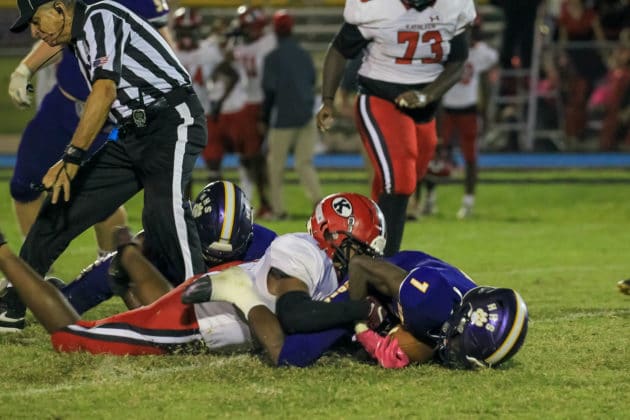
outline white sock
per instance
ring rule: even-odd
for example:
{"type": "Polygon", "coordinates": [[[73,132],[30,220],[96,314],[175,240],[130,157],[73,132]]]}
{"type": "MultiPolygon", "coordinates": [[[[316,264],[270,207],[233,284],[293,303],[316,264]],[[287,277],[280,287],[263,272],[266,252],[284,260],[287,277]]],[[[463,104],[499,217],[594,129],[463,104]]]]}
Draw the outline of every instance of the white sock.
{"type": "Polygon", "coordinates": [[[465,194],[462,199],[462,204],[465,208],[466,207],[470,208],[474,206],[475,198],[475,196],[471,194],[465,194]]]}

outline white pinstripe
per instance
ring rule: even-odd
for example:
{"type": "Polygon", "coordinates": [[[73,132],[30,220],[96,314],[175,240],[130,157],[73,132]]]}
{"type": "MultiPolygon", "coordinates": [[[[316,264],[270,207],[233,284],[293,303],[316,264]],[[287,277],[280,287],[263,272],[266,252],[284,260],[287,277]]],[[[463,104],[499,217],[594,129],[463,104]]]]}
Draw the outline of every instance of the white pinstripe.
{"type": "Polygon", "coordinates": [[[392,169],[389,164],[382,146],[383,140],[379,137],[378,132],[372,123],[367,110],[367,103],[368,99],[367,95],[361,94],[359,97],[359,112],[368,132],[370,138],[370,142],[373,146],[375,151],[377,160],[382,171],[384,192],[389,194],[393,192],[392,179],[392,169]]]}
{"type": "Polygon", "coordinates": [[[172,207],[176,231],[183,259],[185,272],[184,278],[189,278],[193,276],[192,260],[187,233],[187,228],[182,200],[183,195],[182,186],[182,171],[187,141],[188,143],[188,127],[194,123],[189,107],[186,103],[182,103],[175,107],[175,109],[183,120],[177,127],[177,140],[175,146],[173,165],[172,198],[172,207]]]}

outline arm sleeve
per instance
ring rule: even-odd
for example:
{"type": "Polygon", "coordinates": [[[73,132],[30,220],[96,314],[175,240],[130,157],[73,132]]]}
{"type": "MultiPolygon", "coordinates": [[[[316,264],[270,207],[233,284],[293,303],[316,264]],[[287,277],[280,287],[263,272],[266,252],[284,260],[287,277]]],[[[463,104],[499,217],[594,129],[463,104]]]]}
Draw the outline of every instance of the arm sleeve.
{"type": "Polygon", "coordinates": [[[129,35],[129,27],[117,16],[105,10],[101,10],[89,16],[88,22],[85,29],[87,42],[91,57],[89,65],[91,81],[92,83],[99,79],[109,79],[114,81],[118,85],[121,76],[122,68],[122,63],[123,47],[129,35]]]}
{"type": "Polygon", "coordinates": [[[283,328],[288,334],[320,331],[335,327],[352,325],[353,322],[367,319],[370,306],[366,300],[328,303],[321,301],[313,301],[307,293],[299,291],[293,291],[283,294],[276,302],[276,313],[283,328]]]}
{"type": "Polygon", "coordinates": [[[332,41],[333,46],[347,59],[352,59],[359,55],[369,42],[362,34],[359,30],[357,26],[348,23],[344,23],[332,41]]]}

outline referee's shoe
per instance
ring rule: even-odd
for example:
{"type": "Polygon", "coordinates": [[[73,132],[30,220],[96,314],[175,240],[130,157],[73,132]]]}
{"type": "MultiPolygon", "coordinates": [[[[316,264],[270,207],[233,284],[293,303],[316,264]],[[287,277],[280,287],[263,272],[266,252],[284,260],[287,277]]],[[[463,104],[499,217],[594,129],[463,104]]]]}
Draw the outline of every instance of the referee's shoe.
{"type": "Polygon", "coordinates": [[[26,308],[19,298],[14,287],[7,287],[4,294],[0,299],[0,333],[13,332],[18,332],[24,329],[25,325],[25,316],[26,308]]]}

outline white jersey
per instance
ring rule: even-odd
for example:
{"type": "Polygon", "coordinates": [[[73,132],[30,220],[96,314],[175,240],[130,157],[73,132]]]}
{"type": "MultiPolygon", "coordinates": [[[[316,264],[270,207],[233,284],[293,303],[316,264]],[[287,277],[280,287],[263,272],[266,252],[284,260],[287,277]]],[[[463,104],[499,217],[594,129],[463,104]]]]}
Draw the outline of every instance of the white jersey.
{"type": "Polygon", "coordinates": [[[457,109],[470,107],[477,104],[478,100],[480,75],[494,66],[498,60],[498,52],[484,42],[477,42],[470,48],[468,60],[465,64],[462,79],[456,84],[443,96],[442,103],[444,107],[457,109]]]}
{"type": "MultiPolygon", "coordinates": [[[[300,280],[306,284],[310,295],[313,300],[323,300],[337,289],[338,281],[332,261],[320,247],[311,235],[304,233],[293,233],[279,236],[272,241],[262,258],[253,262],[244,263],[239,265],[249,276],[261,301],[275,314],[277,297],[269,292],[267,285],[268,273],[272,267],[300,280]]],[[[237,348],[248,348],[252,346],[252,338],[246,322],[238,316],[232,305],[224,302],[208,302],[193,305],[201,334],[207,346],[213,349],[226,348],[233,350],[237,348]]]]}
{"type": "Polygon", "coordinates": [[[356,25],[364,38],[369,41],[363,61],[358,75],[373,79],[392,83],[407,84],[429,83],[435,80],[443,70],[443,64],[447,59],[450,52],[450,40],[464,31],[475,19],[476,13],[473,0],[438,0],[434,5],[420,12],[415,9],[406,7],[400,0],[346,0],[343,17],[347,23],[356,25]]]}
{"type": "Polygon", "coordinates": [[[194,50],[176,50],[176,54],[182,64],[190,74],[193,87],[206,113],[209,111],[209,95],[206,86],[206,84],[215,68],[223,59],[223,54],[216,43],[206,42],[202,42],[198,48],[194,50]]]}
{"type": "Polygon", "coordinates": [[[277,40],[275,34],[267,31],[263,36],[249,44],[237,44],[234,49],[235,58],[244,68],[247,74],[248,80],[247,89],[248,103],[262,103],[264,95],[262,87],[262,75],[264,63],[264,59],[270,51],[276,48],[277,44],[277,40]]]}
{"type": "MultiPolygon", "coordinates": [[[[243,66],[238,61],[233,61],[231,64],[232,68],[238,73],[239,78],[232,90],[224,100],[221,109],[222,114],[234,113],[243,109],[243,108],[248,101],[248,91],[247,93],[248,80],[246,72],[243,66]]],[[[208,90],[210,101],[219,101],[223,96],[226,89],[226,80],[220,75],[218,75],[208,82],[208,90]]]]}

